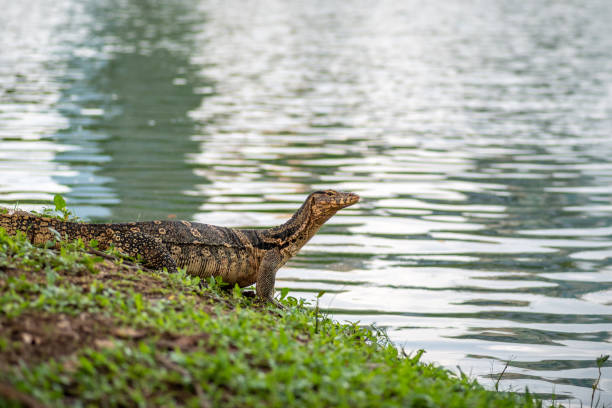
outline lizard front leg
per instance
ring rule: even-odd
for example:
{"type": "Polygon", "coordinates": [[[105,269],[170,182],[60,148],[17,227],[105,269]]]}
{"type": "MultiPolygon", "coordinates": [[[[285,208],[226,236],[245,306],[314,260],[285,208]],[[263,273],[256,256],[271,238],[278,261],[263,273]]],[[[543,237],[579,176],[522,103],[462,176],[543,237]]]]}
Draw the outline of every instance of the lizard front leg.
{"type": "Polygon", "coordinates": [[[281,256],[277,248],[267,251],[262,260],[258,271],[256,285],[256,295],[262,300],[273,303],[280,308],[284,307],[273,298],[275,282],[275,276],[281,262],[281,256]]]}

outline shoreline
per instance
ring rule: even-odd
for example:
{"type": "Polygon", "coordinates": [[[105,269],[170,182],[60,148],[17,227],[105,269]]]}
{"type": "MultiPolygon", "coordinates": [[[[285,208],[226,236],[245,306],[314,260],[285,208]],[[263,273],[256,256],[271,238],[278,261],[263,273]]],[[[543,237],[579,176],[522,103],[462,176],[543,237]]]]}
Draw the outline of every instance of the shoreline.
{"type": "Polygon", "coordinates": [[[475,380],[462,374],[457,375],[436,365],[419,362],[422,351],[409,355],[392,345],[383,332],[356,324],[339,324],[304,302],[282,291],[280,301],[286,308],[282,310],[255,301],[249,291],[237,288],[222,289],[218,281],[210,280],[204,288],[199,279],[182,273],[172,274],[147,270],[112,253],[88,252],[83,242],[61,242],[58,250],[30,245],[23,234],[10,236],[0,229],[0,299],[3,331],[0,337],[0,402],[10,406],[74,406],[91,404],[103,406],[310,406],[519,407],[535,407],[543,404],[531,395],[487,390],[475,380]]]}

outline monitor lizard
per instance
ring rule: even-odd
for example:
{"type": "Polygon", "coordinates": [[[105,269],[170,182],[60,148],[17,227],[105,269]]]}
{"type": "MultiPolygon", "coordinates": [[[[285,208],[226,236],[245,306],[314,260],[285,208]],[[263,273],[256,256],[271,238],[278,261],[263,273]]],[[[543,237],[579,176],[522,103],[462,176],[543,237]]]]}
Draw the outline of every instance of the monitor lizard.
{"type": "Polygon", "coordinates": [[[278,304],[273,299],[276,272],[309,241],[322,225],[338,211],[359,201],[358,194],[326,190],[311,193],[288,221],[281,225],[266,229],[237,229],[185,221],[157,221],[117,223],[91,223],[69,222],[47,217],[42,217],[20,210],[0,212],[0,226],[13,236],[18,230],[24,232],[33,244],[42,244],[55,239],[58,232],[62,238],[75,239],[80,238],[87,243],[95,239],[98,243],[98,248],[104,250],[113,246],[129,256],[142,258],[144,266],[153,269],[166,268],[168,272],[177,272],[177,267],[184,268],[188,274],[203,278],[220,276],[224,282],[242,287],[256,283],[256,294],[260,299],[278,304]]]}

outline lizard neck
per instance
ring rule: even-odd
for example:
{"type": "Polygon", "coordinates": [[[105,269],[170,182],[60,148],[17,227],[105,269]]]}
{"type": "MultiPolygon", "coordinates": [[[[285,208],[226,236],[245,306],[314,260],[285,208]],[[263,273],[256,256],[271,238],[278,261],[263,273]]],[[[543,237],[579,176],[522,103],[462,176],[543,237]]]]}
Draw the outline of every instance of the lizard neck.
{"type": "Polygon", "coordinates": [[[275,243],[280,250],[292,256],[296,254],[315,234],[319,229],[331,216],[323,217],[315,217],[311,210],[311,200],[307,199],[302,205],[292,216],[288,221],[279,226],[263,230],[261,233],[262,238],[269,243],[275,243]]]}

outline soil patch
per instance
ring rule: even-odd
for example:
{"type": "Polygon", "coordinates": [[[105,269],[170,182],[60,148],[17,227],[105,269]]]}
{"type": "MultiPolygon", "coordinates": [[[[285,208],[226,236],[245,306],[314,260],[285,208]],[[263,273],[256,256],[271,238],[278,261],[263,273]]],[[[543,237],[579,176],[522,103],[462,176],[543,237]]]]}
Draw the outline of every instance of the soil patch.
{"type": "Polygon", "coordinates": [[[126,341],[138,341],[148,337],[157,337],[156,342],[161,349],[172,350],[178,348],[185,352],[205,348],[209,338],[209,333],[202,333],[187,335],[166,332],[160,333],[150,329],[117,326],[112,318],[86,313],[82,313],[76,317],[64,314],[54,314],[27,312],[16,318],[0,322],[0,337],[8,341],[7,346],[0,353],[0,366],[13,365],[21,362],[32,364],[45,361],[51,358],[56,359],[70,355],[86,347],[96,348],[113,347],[113,339],[118,339],[126,341]]]}
{"type": "Polygon", "coordinates": [[[109,337],[113,330],[113,323],[111,318],[85,313],[75,316],[63,314],[52,314],[28,311],[15,318],[0,321],[0,329],[1,337],[9,343],[0,354],[0,366],[5,364],[12,365],[20,362],[35,363],[72,354],[83,347],[96,346],[96,342],[109,337]]]}

